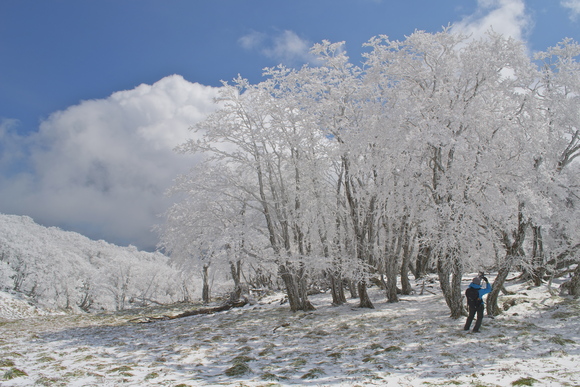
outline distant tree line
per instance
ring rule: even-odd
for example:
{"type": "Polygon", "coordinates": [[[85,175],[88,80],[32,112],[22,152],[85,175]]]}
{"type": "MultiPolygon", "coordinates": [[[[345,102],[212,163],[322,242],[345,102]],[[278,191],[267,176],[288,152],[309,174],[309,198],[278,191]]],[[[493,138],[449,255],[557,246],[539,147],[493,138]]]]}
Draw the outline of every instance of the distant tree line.
{"type": "Polygon", "coordinates": [[[0,290],[24,295],[41,306],[54,309],[89,312],[104,310],[121,310],[135,307],[191,300],[193,296],[193,285],[190,277],[185,277],[186,273],[169,265],[167,257],[162,254],[138,251],[134,246],[121,247],[102,241],[93,241],[77,233],[69,232],[53,227],[47,228],[37,224],[28,216],[0,215],[0,290]]]}

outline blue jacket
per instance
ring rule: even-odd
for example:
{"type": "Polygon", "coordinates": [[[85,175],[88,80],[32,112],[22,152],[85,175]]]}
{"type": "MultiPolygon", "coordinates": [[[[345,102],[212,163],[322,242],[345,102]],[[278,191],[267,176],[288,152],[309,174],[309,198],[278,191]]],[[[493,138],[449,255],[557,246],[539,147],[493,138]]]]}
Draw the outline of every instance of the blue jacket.
{"type": "Polygon", "coordinates": [[[475,289],[478,289],[479,293],[479,297],[482,301],[483,303],[483,296],[491,292],[492,290],[492,285],[488,283],[486,287],[487,288],[481,288],[481,286],[474,283],[472,283],[468,286],[475,289]]]}

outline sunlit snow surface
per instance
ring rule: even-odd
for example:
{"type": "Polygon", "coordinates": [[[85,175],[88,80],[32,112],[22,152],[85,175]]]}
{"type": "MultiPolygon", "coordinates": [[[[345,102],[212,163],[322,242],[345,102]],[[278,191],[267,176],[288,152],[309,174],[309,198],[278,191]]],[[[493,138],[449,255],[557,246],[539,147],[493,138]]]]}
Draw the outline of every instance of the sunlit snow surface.
{"type": "Polygon", "coordinates": [[[356,299],[341,307],[330,306],[330,296],[325,294],[310,297],[318,309],[310,313],[291,313],[287,304],[280,305],[280,294],[263,299],[256,304],[212,315],[203,315],[150,323],[130,323],[135,314],[44,316],[36,314],[17,320],[0,319],[0,386],[48,385],[53,386],[193,386],[208,385],[245,386],[283,385],[335,386],[368,385],[391,386],[459,385],[468,386],[511,386],[513,381],[533,377],[536,386],[563,386],[580,384],[580,308],[578,300],[550,295],[546,287],[527,289],[528,284],[509,282],[508,290],[517,291],[517,295],[500,297],[500,303],[516,299],[515,305],[495,319],[485,318],[480,334],[467,334],[462,331],[464,319],[454,320],[448,317],[449,313],[437,284],[427,289],[434,292],[401,297],[401,302],[389,305],[379,290],[371,289],[375,310],[356,308],[356,299]],[[27,374],[18,377],[16,370],[27,374]]]}

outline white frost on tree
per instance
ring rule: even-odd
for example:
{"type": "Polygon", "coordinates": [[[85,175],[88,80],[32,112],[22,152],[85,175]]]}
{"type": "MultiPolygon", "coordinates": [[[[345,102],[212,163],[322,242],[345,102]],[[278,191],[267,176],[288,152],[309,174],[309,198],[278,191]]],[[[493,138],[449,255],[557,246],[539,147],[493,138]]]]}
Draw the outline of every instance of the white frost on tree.
{"type": "Polygon", "coordinates": [[[401,278],[404,291],[409,292],[408,271],[418,276],[428,267],[436,271],[453,318],[463,314],[461,278],[465,272],[492,266],[500,270],[490,305],[494,314],[494,299],[500,291],[508,271],[518,266],[538,277],[538,268],[545,268],[547,262],[577,256],[578,183],[577,178],[579,147],[579,89],[578,45],[568,39],[537,57],[545,64],[532,61],[521,42],[492,32],[476,40],[445,30],[435,34],[418,31],[399,42],[381,36],[370,39],[362,66],[351,65],[342,43],[321,42],[311,51],[319,57],[320,65],[296,70],[281,66],[264,71],[266,80],[255,85],[240,77],[221,88],[221,108],[195,127],[197,138],[182,145],[179,151],[203,156],[203,162],[190,174],[182,177],[174,190],[185,198],[170,211],[163,238],[175,253],[195,242],[196,251],[186,255],[191,261],[215,260],[235,245],[242,255],[266,266],[274,264],[286,291],[292,310],[309,310],[308,287],[326,282],[332,288],[334,304],[344,302],[343,285],[348,282],[360,299],[360,307],[374,307],[365,292],[370,280],[384,283],[389,302],[397,302],[397,277],[401,278]]]}

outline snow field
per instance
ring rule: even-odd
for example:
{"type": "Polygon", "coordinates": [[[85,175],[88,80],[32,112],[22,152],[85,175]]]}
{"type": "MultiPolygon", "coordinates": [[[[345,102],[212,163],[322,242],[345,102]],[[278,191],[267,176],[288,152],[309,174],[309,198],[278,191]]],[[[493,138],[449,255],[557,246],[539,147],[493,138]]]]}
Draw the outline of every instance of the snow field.
{"type": "Polygon", "coordinates": [[[341,307],[330,307],[330,295],[323,294],[311,297],[318,310],[308,313],[293,313],[279,302],[282,296],[271,296],[254,305],[225,312],[150,323],[131,323],[132,314],[42,316],[0,322],[0,386],[48,385],[53,386],[191,386],[209,385],[238,386],[273,386],[277,385],[336,386],[372,385],[383,386],[509,386],[514,385],[571,386],[580,384],[580,306],[577,300],[551,295],[545,287],[526,289],[526,284],[510,284],[507,290],[518,291],[515,296],[502,296],[501,301],[516,304],[495,319],[485,318],[480,334],[469,334],[461,330],[465,319],[453,320],[436,285],[430,290],[437,294],[403,296],[398,304],[387,304],[381,292],[373,288],[371,292],[376,309],[356,309],[356,299],[341,307]]]}

